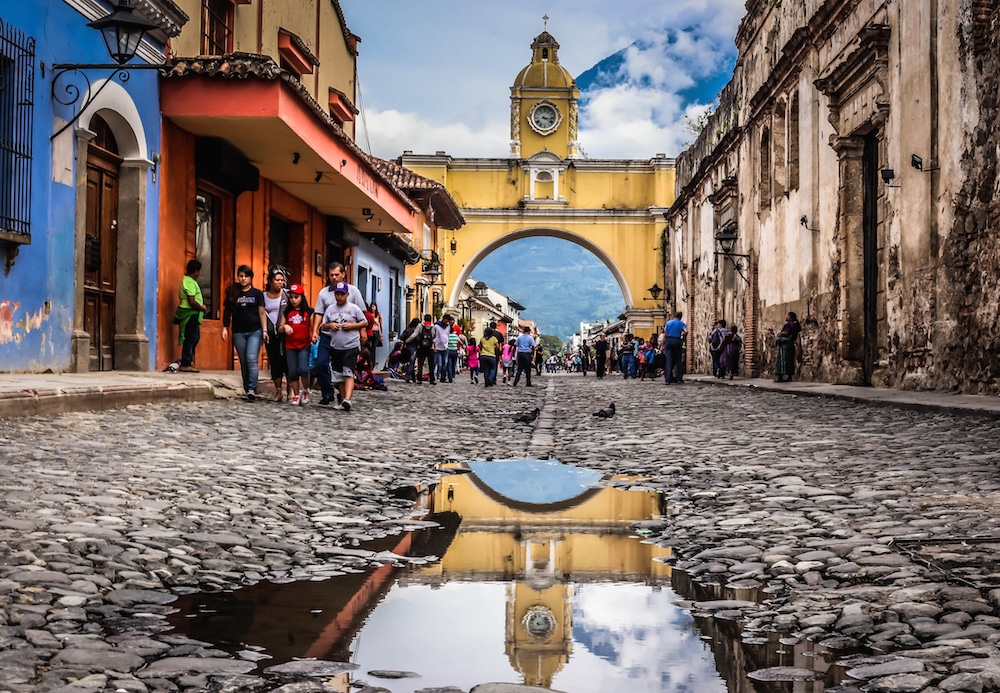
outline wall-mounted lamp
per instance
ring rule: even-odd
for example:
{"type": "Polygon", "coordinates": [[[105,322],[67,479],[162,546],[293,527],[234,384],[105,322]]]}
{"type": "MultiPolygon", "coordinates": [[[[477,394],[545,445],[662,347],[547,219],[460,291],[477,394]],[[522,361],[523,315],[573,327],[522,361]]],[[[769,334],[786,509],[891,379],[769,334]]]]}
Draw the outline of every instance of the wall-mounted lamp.
{"type": "Polygon", "coordinates": [[[300,153],[298,152],[293,152],[293,156],[292,161],[293,165],[297,165],[299,163],[300,159],[300,153]]]}
{"type": "Polygon", "coordinates": [[[647,289],[654,302],[658,301],[663,289],[657,285],[659,284],[654,282],[652,286],[647,289]]]}
{"type": "Polygon", "coordinates": [[[323,176],[323,172],[321,171],[317,171],[315,176],[314,178],[314,182],[319,183],[321,180],[323,176]]]}
{"type": "Polygon", "coordinates": [[[715,239],[716,244],[721,251],[714,254],[717,256],[722,256],[726,258],[730,261],[741,278],[749,284],[749,281],[745,273],[749,266],[750,256],[745,254],[738,254],[733,252],[738,238],[733,229],[736,225],[732,223],[716,234],[715,239]]]}
{"type": "Polygon", "coordinates": [[[815,232],[819,229],[810,228],[808,218],[806,215],[802,215],[800,219],[800,225],[807,229],[806,230],[815,232]]]}
{"type": "Polygon", "coordinates": [[[404,289],[404,294],[407,301],[412,300],[415,294],[415,290],[413,286],[407,285],[404,289]]]}
{"type": "Polygon", "coordinates": [[[880,172],[881,178],[885,187],[893,188],[897,188],[902,187],[899,185],[892,185],[891,183],[895,177],[895,173],[893,169],[882,169],[880,172]]]}
{"type": "Polygon", "coordinates": [[[933,171],[938,170],[938,167],[933,167],[924,168],[923,161],[921,157],[915,154],[911,154],[911,163],[912,167],[923,172],[929,172],[933,171]]]}
{"type": "Polygon", "coordinates": [[[453,236],[450,241],[450,251],[453,255],[457,253],[457,242],[456,240],[453,236]]]}
{"type": "Polygon", "coordinates": [[[151,180],[154,185],[157,181],[158,164],[162,161],[162,157],[160,153],[155,151],[151,153],[151,159],[152,163],[151,172],[152,176],[151,180]]]}
{"type": "MultiPolygon", "coordinates": [[[[69,107],[87,95],[77,114],[49,138],[54,139],[78,120],[104,88],[92,89],[90,79],[82,70],[95,69],[111,69],[106,85],[113,77],[123,83],[128,82],[130,71],[141,70],[153,70],[165,72],[171,68],[170,64],[146,64],[126,65],[134,56],[146,32],[158,28],[157,24],[135,14],[129,0],[118,0],[118,6],[105,17],[89,22],[88,26],[100,31],[113,64],[54,64],[50,66],[53,71],[52,94],[53,101],[69,107]],[[71,72],[78,74],[86,85],[82,87],[70,83],[59,86],[62,77],[71,72]]],[[[43,61],[40,65],[43,78],[47,69],[43,61]]]]}
{"type": "Polygon", "coordinates": [[[371,208],[362,208],[361,213],[365,218],[367,222],[371,222],[374,217],[371,208]]]}

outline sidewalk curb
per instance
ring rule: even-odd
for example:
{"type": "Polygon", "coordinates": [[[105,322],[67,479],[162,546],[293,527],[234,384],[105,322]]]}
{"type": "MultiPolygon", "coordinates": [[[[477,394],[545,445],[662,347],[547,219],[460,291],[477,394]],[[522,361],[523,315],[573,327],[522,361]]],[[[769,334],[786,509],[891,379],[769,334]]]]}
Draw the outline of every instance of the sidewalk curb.
{"type": "Polygon", "coordinates": [[[0,393],[0,418],[12,418],[55,414],[71,412],[105,410],[143,404],[173,402],[190,402],[212,400],[216,398],[215,388],[208,382],[186,382],[174,384],[161,383],[123,384],[89,387],[46,389],[30,389],[0,393]]]}
{"type": "Polygon", "coordinates": [[[773,384],[762,379],[723,380],[707,375],[688,375],[685,379],[714,386],[739,387],[791,395],[845,400],[854,403],[932,413],[946,413],[964,416],[978,416],[1000,420],[1000,399],[977,395],[961,395],[946,393],[911,391],[799,381],[782,384],[773,384]],[[957,398],[953,401],[930,401],[934,399],[942,399],[957,398]]]}

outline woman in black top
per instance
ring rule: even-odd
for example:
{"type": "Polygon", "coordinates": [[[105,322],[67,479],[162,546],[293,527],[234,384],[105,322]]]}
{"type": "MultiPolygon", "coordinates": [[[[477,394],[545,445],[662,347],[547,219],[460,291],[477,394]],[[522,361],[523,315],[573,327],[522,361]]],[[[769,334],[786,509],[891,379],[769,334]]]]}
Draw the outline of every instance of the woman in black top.
{"type": "Polygon", "coordinates": [[[264,305],[264,293],[252,286],[253,270],[249,265],[241,265],[237,272],[237,281],[228,287],[225,294],[222,339],[227,340],[230,326],[232,324],[233,342],[240,360],[243,384],[248,400],[252,401],[257,398],[258,370],[258,362],[262,341],[267,339],[267,317],[264,305]]]}

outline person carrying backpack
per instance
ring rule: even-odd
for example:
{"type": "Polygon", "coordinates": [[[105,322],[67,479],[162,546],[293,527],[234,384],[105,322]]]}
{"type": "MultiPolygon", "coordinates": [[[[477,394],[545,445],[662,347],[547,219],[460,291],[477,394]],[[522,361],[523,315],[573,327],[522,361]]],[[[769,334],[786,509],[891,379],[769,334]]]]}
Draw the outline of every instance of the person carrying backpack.
{"type": "Polygon", "coordinates": [[[415,384],[422,384],[424,364],[428,364],[429,380],[430,384],[436,384],[434,369],[434,359],[435,353],[433,316],[425,313],[422,323],[415,327],[414,331],[410,338],[410,342],[416,345],[416,366],[413,376],[415,384]]]}

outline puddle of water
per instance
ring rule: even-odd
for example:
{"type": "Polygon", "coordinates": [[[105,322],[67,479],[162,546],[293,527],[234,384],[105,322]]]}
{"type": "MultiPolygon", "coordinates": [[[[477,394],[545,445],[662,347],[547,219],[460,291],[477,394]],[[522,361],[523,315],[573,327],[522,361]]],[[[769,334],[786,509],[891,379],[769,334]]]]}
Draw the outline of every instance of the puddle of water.
{"type": "MultiPolygon", "coordinates": [[[[812,641],[774,632],[747,632],[740,621],[695,616],[694,624],[714,654],[717,668],[724,675],[730,692],[754,691],[758,693],[822,693],[829,688],[854,681],[845,676],[845,668],[837,663],[838,654],[812,641]],[[792,667],[814,671],[821,675],[816,681],[785,682],[781,681],[750,681],[749,672],[773,667],[792,667]]],[[[722,585],[694,582],[684,571],[673,571],[672,586],[684,598],[693,601],[736,600],[759,601],[768,597],[761,589],[733,589],[722,585]]]]}
{"type": "Polygon", "coordinates": [[[600,691],[721,693],[752,690],[745,674],[763,665],[745,658],[738,627],[735,634],[722,632],[712,620],[700,623],[674,603],[681,599],[671,586],[670,550],[640,541],[628,531],[630,523],[664,516],[663,497],[655,492],[613,488],[642,482],[628,477],[602,478],[600,474],[551,461],[509,460],[456,464],[421,503],[442,526],[386,538],[370,548],[414,556],[441,556],[435,563],[406,567],[378,566],[324,581],[258,585],[231,593],[190,595],[181,599],[171,621],[180,632],[234,652],[250,648],[269,655],[258,670],[299,657],[355,662],[360,668],[339,684],[362,680],[398,693],[452,685],[469,691],[476,684],[492,681],[521,683],[577,693],[600,691]],[[421,678],[384,679],[367,674],[376,670],[416,672],[421,678]]]}

